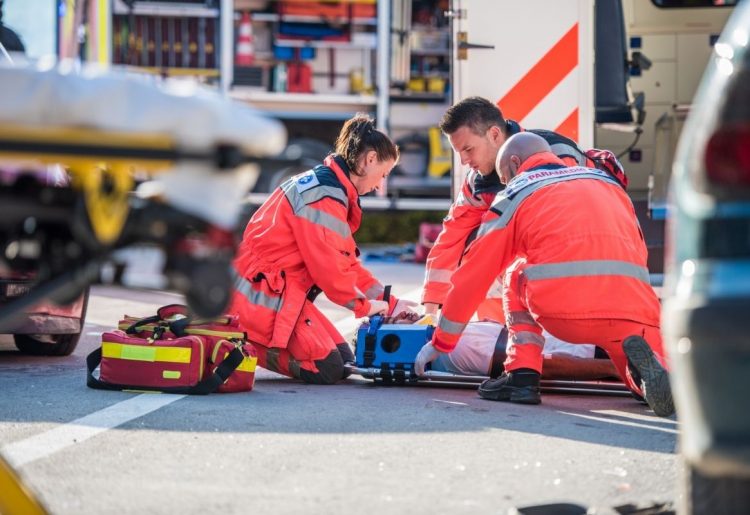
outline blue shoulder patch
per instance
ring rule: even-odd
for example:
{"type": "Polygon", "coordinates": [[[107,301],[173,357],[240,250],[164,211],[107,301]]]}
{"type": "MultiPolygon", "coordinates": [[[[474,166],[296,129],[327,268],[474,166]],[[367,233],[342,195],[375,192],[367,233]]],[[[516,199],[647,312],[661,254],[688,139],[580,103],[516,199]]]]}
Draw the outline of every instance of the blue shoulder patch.
{"type": "Polygon", "coordinates": [[[301,193],[319,185],[320,183],[313,169],[309,171],[295,177],[295,186],[298,192],[301,193]]]}
{"type": "Polygon", "coordinates": [[[348,208],[348,203],[347,194],[344,185],[342,184],[333,170],[323,165],[319,165],[311,170],[299,175],[294,178],[294,186],[298,194],[302,195],[305,203],[309,203],[316,202],[324,198],[331,198],[348,208]]]}

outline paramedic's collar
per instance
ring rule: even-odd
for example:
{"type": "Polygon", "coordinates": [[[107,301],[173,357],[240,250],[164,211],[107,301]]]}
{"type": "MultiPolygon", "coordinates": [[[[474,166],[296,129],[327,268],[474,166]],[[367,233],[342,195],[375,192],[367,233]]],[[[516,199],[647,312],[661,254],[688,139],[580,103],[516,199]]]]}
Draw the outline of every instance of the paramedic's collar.
{"type": "Polygon", "coordinates": [[[331,154],[326,158],[326,162],[330,158],[332,158],[334,162],[338,165],[341,171],[345,174],[347,178],[350,178],[351,171],[348,165],[344,159],[340,156],[336,154],[331,154]]]}
{"type": "MultiPolygon", "coordinates": [[[[478,172],[473,184],[473,193],[476,195],[484,193],[496,193],[505,189],[505,185],[500,182],[498,170],[485,176],[478,172]]],[[[524,132],[522,128],[516,121],[508,119],[506,122],[506,129],[507,133],[506,137],[509,137],[520,132],[524,132]]]]}
{"type": "Polygon", "coordinates": [[[473,191],[474,195],[485,193],[496,193],[503,190],[506,187],[500,182],[498,174],[494,172],[486,176],[482,175],[481,173],[477,172],[473,185],[473,191]]]}
{"type": "Polygon", "coordinates": [[[507,137],[511,136],[524,131],[524,130],[515,120],[507,119],[506,124],[507,137]]]}
{"type": "Polygon", "coordinates": [[[351,170],[342,157],[336,154],[330,154],[324,160],[324,165],[330,168],[334,172],[345,189],[349,203],[348,221],[353,233],[359,228],[361,221],[361,209],[360,198],[355,186],[351,181],[350,176],[351,170]],[[352,208],[356,205],[356,209],[352,208]]]}
{"type": "Polygon", "coordinates": [[[598,175],[611,181],[613,179],[607,173],[597,169],[582,167],[568,167],[558,158],[550,153],[539,153],[526,160],[520,168],[518,173],[507,185],[504,195],[507,197],[511,197],[519,191],[529,185],[540,181],[544,181],[553,177],[579,175],[598,175]]]}

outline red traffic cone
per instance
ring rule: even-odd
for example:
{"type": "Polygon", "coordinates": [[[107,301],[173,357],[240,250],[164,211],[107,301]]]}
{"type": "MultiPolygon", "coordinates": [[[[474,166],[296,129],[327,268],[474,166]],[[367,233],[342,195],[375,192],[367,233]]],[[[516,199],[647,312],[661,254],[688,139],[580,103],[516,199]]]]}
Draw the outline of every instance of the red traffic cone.
{"type": "Polygon", "coordinates": [[[236,53],[236,60],[235,64],[238,66],[248,66],[253,64],[254,60],[254,53],[252,29],[252,25],[249,12],[245,11],[242,15],[241,21],[239,27],[239,34],[236,53]]]}

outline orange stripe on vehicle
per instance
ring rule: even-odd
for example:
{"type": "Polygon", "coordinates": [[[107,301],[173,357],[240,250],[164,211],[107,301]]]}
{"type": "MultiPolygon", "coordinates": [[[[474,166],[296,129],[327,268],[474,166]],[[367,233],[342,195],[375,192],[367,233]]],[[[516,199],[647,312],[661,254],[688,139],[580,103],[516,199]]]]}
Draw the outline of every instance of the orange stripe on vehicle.
{"type": "Polygon", "coordinates": [[[575,108],[571,113],[554,131],[571,139],[574,141],[578,142],[579,133],[578,118],[578,108],[575,108]]]}
{"type": "Polygon", "coordinates": [[[505,117],[521,121],[578,65],[578,24],[576,23],[497,103],[505,117]]]}

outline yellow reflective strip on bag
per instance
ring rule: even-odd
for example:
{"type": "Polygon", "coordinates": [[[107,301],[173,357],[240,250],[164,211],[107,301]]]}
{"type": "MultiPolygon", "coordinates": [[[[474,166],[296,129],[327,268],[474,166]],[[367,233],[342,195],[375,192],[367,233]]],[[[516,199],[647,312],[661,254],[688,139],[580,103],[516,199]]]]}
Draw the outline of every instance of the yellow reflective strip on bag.
{"type": "Polygon", "coordinates": [[[199,374],[199,378],[202,378],[204,373],[205,357],[205,352],[206,352],[205,348],[206,344],[202,339],[198,339],[200,346],[199,344],[200,350],[200,359],[199,374]]]}
{"type": "Polygon", "coordinates": [[[256,367],[257,363],[257,357],[245,357],[236,370],[247,372],[255,372],[256,367]]]}
{"type": "MultiPolygon", "coordinates": [[[[236,371],[248,372],[249,373],[255,372],[257,364],[257,357],[244,357],[240,364],[239,364],[235,370],[236,371]]],[[[226,359],[229,353],[225,353],[224,359],[226,359]]]]}
{"type": "Polygon", "coordinates": [[[190,363],[192,350],[191,348],[181,347],[170,347],[142,346],[123,344],[111,342],[102,342],[102,357],[127,360],[157,362],[182,363],[190,363]]]}
{"type": "Polygon", "coordinates": [[[218,352],[221,347],[222,347],[222,343],[226,340],[220,340],[214,345],[211,356],[211,363],[216,363],[218,352]]]}
{"type": "Polygon", "coordinates": [[[162,373],[162,377],[165,379],[179,379],[181,376],[181,372],[179,371],[164,370],[162,373]]]}

